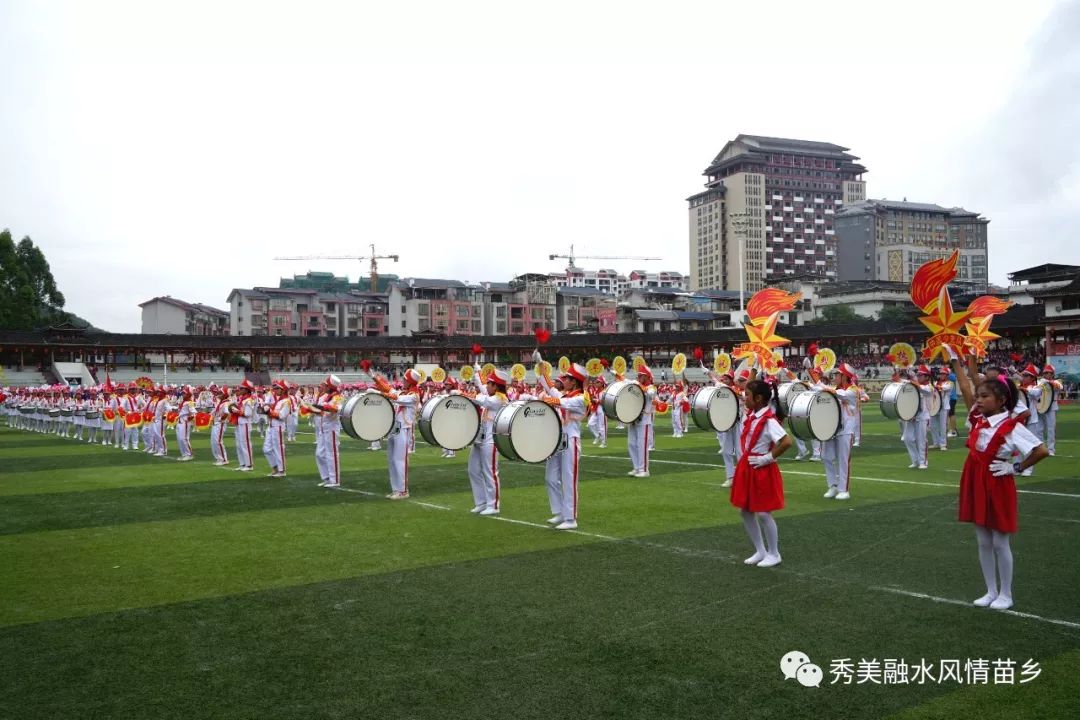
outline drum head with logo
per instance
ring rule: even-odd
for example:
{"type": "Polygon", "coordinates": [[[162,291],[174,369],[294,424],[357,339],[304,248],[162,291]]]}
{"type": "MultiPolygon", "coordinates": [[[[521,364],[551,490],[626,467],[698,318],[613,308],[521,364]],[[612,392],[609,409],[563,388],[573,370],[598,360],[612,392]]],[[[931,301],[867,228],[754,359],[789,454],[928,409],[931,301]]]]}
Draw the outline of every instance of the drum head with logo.
{"type": "Polygon", "coordinates": [[[734,426],[738,418],[739,410],[739,399],[734,390],[725,386],[704,387],[696,393],[691,405],[691,416],[698,427],[705,431],[726,432],[734,426]]]}
{"type": "Polygon", "coordinates": [[[361,441],[372,442],[385,438],[394,427],[395,415],[393,402],[378,392],[363,392],[347,400],[340,413],[342,428],[349,436],[361,441]]]}
{"type": "Polygon", "coordinates": [[[423,406],[418,425],[422,435],[429,443],[448,450],[460,450],[471,444],[477,436],[480,422],[479,408],[468,398],[460,395],[449,395],[429,399],[423,406]]]}
{"type": "Polygon", "coordinates": [[[607,417],[624,424],[636,422],[644,412],[646,398],[643,390],[637,382],[626,380],[613,383],[605,388],[601,397],[601,405],[607,417]]]}
{"type": "Polygon", "coordinates": [[[930,403],[929,412],[931,416],[937,416],[940,412],[942,410],[943,400],[941,392],[937,388],[933,388],[930,395],[930,403]]]}
{"type": "Polygon", "coordinates": [[[1044,414],[1048,412],[1054,400],[1054,387],[1049,383],[1044,380],[1037,383],[1042,391],[1039,399],[1037,403],[1037,409],[1040,414],[1044,414]]]}
{"type": "Polygon", "coordinates": [[[903,382],[894,382],[886,385],[882,391],[880,405],[883,415],[889,419],[905,421],[910,421],[918,414],[920,407],[920,392],[913,383],[903,382]]]}
{"type": "Polygon", "coordinates": [[[562,424],[558,409],[552,407],[541,401],[517,401],[502,408],[496,416],[494,426],[496,447],[503,456],[509,459],[532,463],[544,462],[559,449],[562,439],[562,424]]]}

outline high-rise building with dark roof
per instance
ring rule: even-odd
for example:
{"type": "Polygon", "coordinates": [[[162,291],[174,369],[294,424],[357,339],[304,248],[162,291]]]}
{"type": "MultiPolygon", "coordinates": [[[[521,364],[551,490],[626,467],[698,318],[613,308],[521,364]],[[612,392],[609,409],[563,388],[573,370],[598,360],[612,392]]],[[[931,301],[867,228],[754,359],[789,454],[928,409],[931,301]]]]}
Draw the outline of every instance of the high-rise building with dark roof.
{"type": "Polygon", "coordinates": [[[837,277],[836,241],[833,219],[843,205],[865,200],[864,166],[844,147],[830,143],[741,134],[727,143],[703,173],[707,177],[706,190],[688,198],[691,290],[713,288],[753,292],[784,276],[804,273],[837,277]]]}

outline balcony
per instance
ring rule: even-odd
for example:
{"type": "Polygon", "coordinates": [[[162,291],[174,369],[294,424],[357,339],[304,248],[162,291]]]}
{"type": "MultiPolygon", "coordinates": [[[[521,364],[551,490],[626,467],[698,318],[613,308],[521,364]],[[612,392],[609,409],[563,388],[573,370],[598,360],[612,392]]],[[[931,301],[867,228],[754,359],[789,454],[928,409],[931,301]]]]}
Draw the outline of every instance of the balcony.
{"type": "Polygon", "coordinates": [[[829,236],[835,235],[835,230],[827,229],[826,228],[825,233],[827,235],[831,235],[829,236]]]}

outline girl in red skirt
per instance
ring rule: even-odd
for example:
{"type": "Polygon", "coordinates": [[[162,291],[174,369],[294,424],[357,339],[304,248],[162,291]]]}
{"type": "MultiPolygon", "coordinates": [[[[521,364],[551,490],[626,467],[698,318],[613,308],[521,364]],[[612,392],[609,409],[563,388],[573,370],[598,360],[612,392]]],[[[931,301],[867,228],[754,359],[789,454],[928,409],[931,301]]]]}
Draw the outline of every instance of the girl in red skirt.
{"type": "Polygon", "coordinates": [[[968,421],[971,428],[967,443],[969,450],[960,481],[958,517],[960,521],[975,523],[980,563],[987,589],[987,593],[973,602],[977,606],[1003,610],[1012,607],[1013,560],[1009,536],[1017,531],[1017,497],[1014,477],[1049,455],[1047,449],[1024,425],[1011,415],[1019,396],[1016,386],[1005,376],[978,381],[974,357],[969,357],[968,376],[964,374],[955,353],[950,352],[953,367],[966,404],[971,409],[968,421]]]}
{"type": "Polygon", "coordinates": [[[742,453],[736,468],[730,493],[730,503],[740,509],[744,526],[756,552],[743,562],[760,567],[770,567],[780,564],[781,558],[778,547],[778,529],[771,513],[784,507],[783,480],[775,460],[791,447],[792,441],[782,427],[783,411],[769,409],[773,393],[769,384],[761,380],[752,380],[746,386],[744,401],[748,412],[739,437],[742,453]]]}

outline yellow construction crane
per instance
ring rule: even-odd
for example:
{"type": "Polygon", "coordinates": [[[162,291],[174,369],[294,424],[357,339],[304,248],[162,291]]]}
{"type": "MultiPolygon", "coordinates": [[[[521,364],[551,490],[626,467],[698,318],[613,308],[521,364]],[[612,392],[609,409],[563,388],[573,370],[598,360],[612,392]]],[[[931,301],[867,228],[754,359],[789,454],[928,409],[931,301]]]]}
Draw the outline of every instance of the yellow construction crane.
{"type": "Polygon", "coordinates": [[[656,257],[634,256],[581,256],[575,254],[573,245],[571,245],[569,255],[557,254],[549,254],[549,260],[554,260],[560,258],[567,259],[569,263],[568,269],[577,269],[575,263],[575,259],[617,260],[636,260],[649,261],[662,260],[662,258],[656,257]]]}
{"type": "Polygon", "coordinates": [[[288,261],[299,260],[355,260],[359,261],[370,260],[370,288],[373,292],[377,289],[378,271],[377,261],[380,259],[388,259],[398,262],[400,256],[396,254],[380,255],[376,253],[374,244],[370,244],[371,251],[369,256],[339,255],[325,255],[291,256],[275,257],[274,260],[284,260],[288,261]]]}

